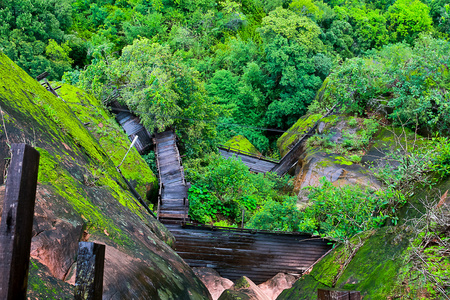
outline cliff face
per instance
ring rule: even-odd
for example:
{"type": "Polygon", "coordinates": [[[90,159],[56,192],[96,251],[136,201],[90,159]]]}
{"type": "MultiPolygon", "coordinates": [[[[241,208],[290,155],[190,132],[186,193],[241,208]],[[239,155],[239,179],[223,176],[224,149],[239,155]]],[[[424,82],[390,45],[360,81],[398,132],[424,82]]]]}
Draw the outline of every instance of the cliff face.
{"type": "MultiPolygon", "coordinates": [[[[100,107],[98,101],[75,88],[66,85],[59,92],[66,102],[48,92],[3,54],[0,54],[0,72],[2,80],[0,84],[0,185],[4,182],[6,161],[10,157],[9,143],[29,143],[41,153],[32,243],[29,294],[29,298],[60,297],[72,298],[70,285],[64,282],[73,283],[78,241],[93,241],[106,244],[104,288],[104,297],[114,299],[209,299],[208,292],[192,271],[170,247],[173,243],[173,236],[143,208],[127,189],[127,185],[115,168],[125,153],[129,144],[127,138],[114,123],[112,117],[100,107]]],[[[128,157],[122,171],[127,178],[135,182],[141,195],[150,191],[157,183],[154,176],[134,150],[128,157]]],[[[0,207],[3,203],[4,185],[0,190],[0,207]]]]}

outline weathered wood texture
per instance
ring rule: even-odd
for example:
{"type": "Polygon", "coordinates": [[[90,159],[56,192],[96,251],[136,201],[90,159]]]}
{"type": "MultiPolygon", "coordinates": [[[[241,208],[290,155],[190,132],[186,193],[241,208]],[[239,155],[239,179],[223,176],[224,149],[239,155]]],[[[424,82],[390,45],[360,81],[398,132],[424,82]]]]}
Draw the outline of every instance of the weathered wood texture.
{"type": "Polygon", "coordinates": [[[318,289],[318,300],[362,300],[361,295],[359,291],[347,291],[331,289],[318,289]]]}
{"type": "Polygon", "coordinates": [[[235,157],[239,157],[244,164],[253,172],[260,173],[265,173],[271,171],[277,164],[276,162],[267,160],[260,157],[231,150],[231,149],[219,147],[219,153],[225,158],[235,157]]]}
{"type": "Polygon", "coordinates": [[[326,240],[299,233],[278,233],[241,229],[227,229],[223,228],[214,230],[210,227],[189,225],[182,226],[174,224],[165,225],[176,238],[175,251],[192,267],[210,267],[219,272],[221,276],[234,280],[245,275],[258,284],[266,281],[280,272],[295,274],[301,274],[328,251],[331,247],[326,240]]]}
{"type": "Polygon", "coordinates": [[[188,187],[184,177],[184,172],[180,155],[176,143],[176,137],[173,131],[166,131],[161,133],[157,133],[154,140],[156,157],[160,184],[158,211],[158,217],[163,224],[172,223],[180,223],[188,221],[188,206],[187,193],[188,187]]]}
{"type": "MultiPolygon", "coordinates": [[[[136,135],[138,139],[135,146],[139,153],[143,153],[151,147],[151,138],[149,133],[141,123],[140,125],[140,121],[139,117],[135,116],[129,112],[121,111],[116,115],[116,119],[122,127],[131,141],[133,141],[136,135]]],[[[116,108],[112,107],[113,111],[116,108]]]]}
{"type": "MultiPolygon", "coordinates": [[[[307,131],[302,135],[290,150],[280,161],[276,161],[252,154],[234,150],[226,147],[219,147],[219,152],[224,158],[239,157],[245,165],[249,167],[250,171],[258,173],[274,172],[281,176],[285,175],[297,162],[299,157],[303,151],[303,144],[309,137],[313,135],[320,121],[319,120],[307,131]]],[[[330,115],[334,111],[335,107],[332,107],[322,118],[330,115]]]]}
{"type": "Polygon", "coordinates": [[[39,160],[39,152],[34,149],[30,146],[25,144],[12,144],[11,150],[12,156],[7,176],[5,196],[0,227],[0,299],[25,299],[27,287],[28,271],[32,232],[39,160]]]}
{"type": "Polygon", "coordinates": [[[76,278],[74,300],[101,300],[103,292],[103,277],[104,269],[105,249],[105,245],[88,242],[80,242],[77,259],[77,263],[76,278]]]}

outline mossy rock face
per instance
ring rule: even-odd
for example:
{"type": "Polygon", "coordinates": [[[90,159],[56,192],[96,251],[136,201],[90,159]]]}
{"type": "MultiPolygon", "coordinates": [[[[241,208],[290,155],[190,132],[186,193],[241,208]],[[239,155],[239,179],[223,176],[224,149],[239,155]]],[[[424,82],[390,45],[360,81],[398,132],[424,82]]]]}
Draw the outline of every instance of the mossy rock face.
{"type": "Polygon", "coordinates": [[[40,263],[36,259],[31,259],[29,267],[29,275],[28,286],[27,299],[50,299],[54,300],[65,299],[70,300],[74,298],[74,293],[73,286],[61,280],[56,279],[55,277],[49,276],[49,271],[46,266],[40,263]]]}
{"type": "Polygon", "coordinates": [[[258,150],[247,138],[242,135],[237,135],[239,136],[235,136],[228,141],[224,144],[225,147],[229,147],[233,150],[234,149],[240,151],[247,152],[256,155],[261,155],[261,154],[258,150]]]}
{"type": "Polygon", "coordinates": [[[307,131],[323,116],[320,114],[313,114],[311,115],[307,115],[301,118],[279,138],[277,142],[277,146],[280,152],[280,155],[283,156],[290,150],[289,147],[295,144],[305,133],[307,131]]]}
{"type": "Polygon", "coordinates": [[[378,164],[377,160],[381,159],[389,152],[393,152],[399,149],[411,150],[415,147],[421,147],[426,143],[426,139],[421,136],[416,134],[411,130],[407,128],[403,128],[395,127],[393,128],[385,127],[380,130],[376,136],[374,136],[373,141],[370,147],[362,159],[362,163],[378,164]]]}
{"type": "Polygon", "coordinates": [[[354,247],[348,248],[343,245],[339,246],[318,263],[309,274],[304,276],[297,281],[292,288],[281,293],[277,300],[300,299],[317,299],[317,288],[336,288],[344,290],[360,291],[364,299],[390,299],[398,294],[401,284],[398,280],[400,269],[404,263],[402,255],[408,247],[409,232],[402,227],[385,227],[375,232],[371,231],[359,236],[352,238],[351,243],[354,247]],[[353,252],[354,256],[348,264],[343,264],[353,252]]]}
{"type": "MultiPolygon", "coordinates": [[[[78,88],[67,84],[63,84],[58,93],[69,106],[78,118],[91,133],[105,151],[115,166],[119,165],[129,148],[131,142],[117,123],[112,115],[103,108],[102,104],[98,99],[78,88]]],[[[149,168],[146,163],[134,147],[128,154],[120,168],[122,173],[128,181],[136,183],[136,189],[143,199],[150,194],[152,189],[158,189],[158,185],[157,178],[149,168]]]]}
{"type": "Polygon", "coordinates": [[[242,292],[233,290],[225,290],[218,299],[219,300],[251,300],[250,296],[249,296],[242,292]]]}
{"type": "MultiPolygon", "coordinates": [[[[117,299],[209,299],[208,291],[187,265],[169,246],[174,242],[172,234],[146,211],[127,189],[127,185],[115,168],[115,162],[73,112],[69,105],[49,92],[0,52],[0,97],[2,134],[0,136],[0,175],[4,173],[4,160],[10,156],[8,145],[12,143],[29,143],[41,153],[33,230],[36,234],[32,241],[32,257],[46,268],[38,264],[37,269],[56,280],[61,280],[75,262],[78,240],[106,243],[105,277],[104,282],[104,298],[117,299]],[[48,253],[53,253],[64,263],[57,263],[48,253]]],[[[43,299],[43,297],[30,293],[30,299],[43,299]]],[[[4,203],[0,185],[0,207],[4,203]]],[[[46,289],[59,288],[50,282],[46,289]]],[[[34,280],[35,273],[30,273],[30,283],[34,280]]],[[[77,100],[88,105],[82,97],[77,100]]],[[[145,174],[152,174],[149,169],[145,174]]]]}

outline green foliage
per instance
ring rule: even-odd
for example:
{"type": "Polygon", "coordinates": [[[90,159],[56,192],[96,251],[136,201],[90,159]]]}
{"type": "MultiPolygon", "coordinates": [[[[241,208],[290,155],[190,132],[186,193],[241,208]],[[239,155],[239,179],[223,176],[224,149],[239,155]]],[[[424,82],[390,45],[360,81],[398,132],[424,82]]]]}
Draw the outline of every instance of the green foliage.
{"type": "Polygon", "coordinates": [[[389,7],[387,15],[390,30],[393,35],[393,39],[400,42],[404,40],[409,43],[412,43],[415,38],[417,38],[419,33],[423,32],[427,32],[432,29],[432,20],[429,15],[430,9],[426,4],[418,0],[410,1],[412,0],[397,0],[393,5],[389,7]]]}
{"type": "Polygon", "coordinates": [[[440,137],[433,139],[429,147],[433,147],[435,155],[432,156],[431,163],[429,166],[432,172],[436,172],[441,178],[445,178],[450,176],[450,142],[448,138],[440,137]]]}
{"type": "Polygon", "coordinates": [[[388,217],[392,216],[395,211],[389,210],[382,210],[382,208],[388,205],[395,205],[400,202],[404,202],[404,198],[399,194],[395,192],[385,192],[379,191],[375,193],[365,188],[357,186],[349,186],[335,187],[323,177],[320,181],[322,186],[316,187],[308,187],[309,193],[308,198],[311,204],[304,209],[299,227],[300,231],[304,231],[311,232],[339,240],[345,240],[351,237],[357,233],[381,226],[388,217]]]}
{"type": "MultiPolygon", "coordinates": [[[[185,163],[186,179],[194,183],[189,191],[190,209],[190,214],[193,219],[201,222],[210,223],[217,220],[218,216],[225,217],[229,222],[240,223],[242,215],[242,210],[245,210],[245,217],[248,221],[255,211],[265,203],[270,200],[274,199],[278,202],[280,197],[277,193],[278,190],[286,189],[288,179],[269,174],[265,174],[267,175],[250,173],[247,167],[240,160],[233,158],[225,159],[216,154],[210,154],[202,159],[191,160],[185,163]]],[[[291,191],[288,187],[286,192],[291,191]]]]}
{"type": "Polygon", "coordinates": [[[22,68],[28,72],[31,76],[36,76],[47,70],[51,75],[51,79],[59,79],[64,71],[71,69],[70,64],[70,60],[66,60],[69,64],[60,65],[60,61],[52,61],[52,52],[49,59],[45,52],[47,46],[51,48],[54,46],[48,44],[49,39],[61,43],[65,40],[64,31],[70,27],[72,20],[71,15],[70,2],[53,0],[48,1],[28,0],[6,0],[1,2],[0,7],[0,18],[3,22],[0,26],[0,49],[22,68]]]}
{"type": "Polygon", "coordinates": [[[296,197],[284,197],[281,202],[277,201],[271,199],[265,202],[263,206],[253,215],[245,227],[264,230],[279,231],[288,231],[290,232],[299,231],[299,225],[301,217],[301,214],[296,205],[296,197]]]}
{"type": "Polygon", "coordinates": [[[154,151],[150,151],[146,154],[142,155],[143,158],[154,174],[158,174],[158,171],[156,161],[156,156],[154,151]]]}
{"type": "Polygon", "coordinates": [[[321,49],[323,45],[319,38],[320,28],[310,19],[304,16],[300,16],[291,11],[278,7],[262,20],[262,25],[259,31],[263,40],[267,43],[269,43],[274,40],[278,35],[285,39],[292,40],[301,45],[308,51],[317,51],[321,49]]]}
{"type": "Polygon", "coordinates": [[[114,90],[120,89],[120,94],[130,109],[140,116],[143,123],[150,132],[156,129],[162,131],[169,126],[177,125],[181,129],[176,132],[183,140],[186,147],[185,151],[190,155],[197,155],[211,147],[215,134],[214,121],[217,115],[213,105],[208,100],[204,87],[195,70],[180,62],[179,58],[171,54],[168,46],[163,46],[143,38],[124,48],[119,58],[109,57],[90,66],[80,74],[80,85],[96,94],[100,98],[107,99],[114,90]]]}
{"type": "Polygon", "coordinates": [[[276,97],[273,102],[268,105],[265,117],[265,123],[269,126],[275,126],[283,128],[288,128],[298,120],[298,118],[306,113],[306,109],[313,99],[322,82],[320,78],[315,75],[315,69],[314,60],[308,57],[306,50],[296,41],[287,39],[279,35],[266,47],[267,63],[267,69],[270,75],[267,82],[267,86],[270,91],[276,97]]]}
{"type": "Polygon", "coordinates": [[[394,122],[413,128],[417,127],[433,129],[445,134],[448,130],[450,122],[450,112],[449,97],[447,91],[449,84],[448,68],[450,43],[446,41],[434,39],[423,35],[412,49],[403,44],[392,45],[385,47],[380,52],[374,52],[370,58],[356,58],[346,61],[338,70],[331,74],[327,83],[327,89],[334,92],[328,96],[328,102],[344,104],[347,111],[362,114],[368,109],[383,111],[390,110],[389,116],[394,122]]]}

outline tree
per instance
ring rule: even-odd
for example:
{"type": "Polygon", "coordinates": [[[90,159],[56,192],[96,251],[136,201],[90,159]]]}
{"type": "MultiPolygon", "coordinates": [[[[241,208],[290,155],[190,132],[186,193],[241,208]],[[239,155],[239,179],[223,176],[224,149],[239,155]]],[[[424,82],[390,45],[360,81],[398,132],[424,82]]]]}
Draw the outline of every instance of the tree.
{"type": "Polygon", "coordinates": [[[71,25],[71,9],[69,1],[63,0],[64,1],[52,0],[47,1],[31,0],[5,0],[1,2],[0,17],[2,23],[0,26],[0,49],[6,54],[15,62],[32,76],[36,76],[45,71],[50,72],[50,79],[56,79],[61,77],[63,71],[70,69],[70,65],[63,65],[54,62],[47,57],[45,51],[49,40],[53,40],[59,43],[65,42],[64,30],[68,29],[71,25]]]}
{"type": "Polygon", "coordinates": [[[321,78],[315,75],[315,69],[314,60],[308,56],[307,50],[295,41],[279,36],[266,46],[267,63],[266,67],[269,77],[267,83],[267,90],[270,91],[269,97],[274,100],[269,104],[265,117],[265,121],[268,126],[276,126],[282,128],[287,128],[296,122],[298,118],[305,114],[307,107],[313,99],[322,82],[321,78]]]}
{"type": "Polygon", "coordinates": [[[398,0],[391,6],[390,6],[387,12],[387,20],[389,25],[389,29],[393,37],[393,39],[400,42],[405,41],[411,44],[417,38],[420,33],[428,31],[432,29],[432,20],[429,14],[430,8],[425,4],[419,0],[398,0]]]}
{"type": "Polygon", "coordinates": [[[143,38],[124,48],[119,58],[109,57],[105,59],[99,59],[80,74],[80,85],[93,92],[102,99],[107,99],[113,91],[120,90],[121,97],[131,110],[140,116],[143,123],[149,131],[164,131],[166,128],[177,125],[177,133],[182,138],[188,155],[196,155],[211,147],[216,133],[214,123],[217,116],[214,105],[210,102],[203,84],[200,80],[198,72],[184,64],[179,57],[172,55],[169,46],[163,46],[157,43],[153,43],[147,39],[143,38]]]}
{"type": "Polygon", "coordinates": [[[280,36],[286,39],[291,40],[296,42],[309,52],[319,52],[323,47],[323,45],[319,38],[320,28],[310,19],[304,16],[300,16],[294,12],[278,7],[263,19],[261,28],[259,30],[262,38],[267,45],[280,36]]]}

